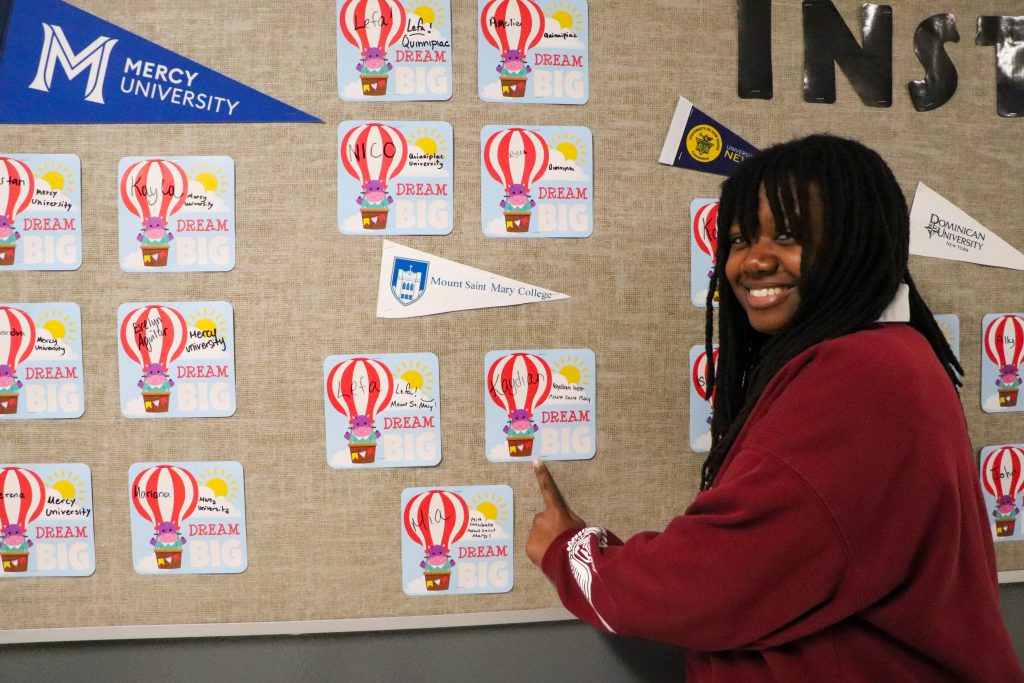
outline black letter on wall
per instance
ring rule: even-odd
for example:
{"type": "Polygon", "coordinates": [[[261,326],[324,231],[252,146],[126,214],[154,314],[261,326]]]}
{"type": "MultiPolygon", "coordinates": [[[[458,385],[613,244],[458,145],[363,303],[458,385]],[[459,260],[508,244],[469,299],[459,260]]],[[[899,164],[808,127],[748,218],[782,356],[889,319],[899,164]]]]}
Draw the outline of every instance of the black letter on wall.
{"type": "Polygon", "coordinates": [[[889,107],[892,103],[892,11],[889,5],[863,4],[863,49],[857,42],[831,0],[803,0],[804,58],[805,65],[804,88],[804,101],[833,104],[836,100],[834,63],[838,64],[864,104],[877,107],[889,107]]]}
{"type": "Polygon", "coordinates": [[[944,47],[945,42],[959,42],[960,38],[955,19],[951,13],[933,15],[920,23],[915,32],[914,38],[915,54],[926,72],[925,79],[912,81],[907,85],[914,108],[922,112],[937,109],[947,102],[957,90],[958,74],[944,47]]]}
{"type": "Polygon", "coordinates": [[[996,46],[996,74],[997,108],[998,114],[1003,117],[1015,117],[1024,115],[1024,41],[1024,17],[994,16],[979,16],[976,37],[976,46],[996,46]]]}
{"type": "Polygon", "coordinates": [[[771,99],[773,95],[772,55],[771,46],[771,0],[737,0],[738,36],[738,96],[747,99],[771,99]]]}

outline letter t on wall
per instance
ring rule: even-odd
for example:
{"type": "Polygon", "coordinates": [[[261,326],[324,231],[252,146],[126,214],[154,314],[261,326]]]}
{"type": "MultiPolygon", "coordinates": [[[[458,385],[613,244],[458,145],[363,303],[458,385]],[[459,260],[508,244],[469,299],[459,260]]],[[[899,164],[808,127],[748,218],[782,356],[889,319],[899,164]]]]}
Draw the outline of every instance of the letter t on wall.
{"type": "Polygon", "coordinates": [[[976,35],[976,46],[996,46],[996,75],[997,109],[1001,117],[1015,117],[1024,115],[1024,41],[1024,17],[996,16],[979,16],[976,35]]]}

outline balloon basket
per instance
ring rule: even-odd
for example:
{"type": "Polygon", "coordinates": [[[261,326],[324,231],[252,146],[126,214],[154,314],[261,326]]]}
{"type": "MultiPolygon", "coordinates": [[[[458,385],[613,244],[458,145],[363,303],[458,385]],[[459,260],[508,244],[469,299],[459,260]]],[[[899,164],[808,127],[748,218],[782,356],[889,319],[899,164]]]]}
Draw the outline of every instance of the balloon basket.
{"type": "Polygon", "coordinates": [[[360,78],[362,89],[362,95],[367,96],[375,97],[385,95],[387,91],[388,75],[362,75],[360,78]]]}
{"type": "Polygon", "coordinates": [[[165,392],[143,392],[142,396],[144,404],[145,412],[150,413],[167,413],[169,409],[170,397],[170,391],[165,392]]]}
{"type": "Polygon", "coordinates": [[[3,572],[8,573],[22,573],[27,571],[28,567],[29,551],[21,552],[6,552],[0,553],[0,560],[2,560],[3,572]]]}
{"type": "Polygon", "coordinates": [[[168,261],[169,245],[162,245],[160,246],[145,246],[141,247],[143,263],[145,267],[164,267],[168,265],[168,261]]]}
{"type": "Polygon", "coordinates": [[[0,415],[5,415],[16,414],[18,407],[18,394],[12,394],[8,395],[0,394],[0,415]]]}
{"type": "Polygon", "coordinates": [[[530,457],[532,453],[534,437],[518,438],[509,436],[507,440],[510,457],[518,458],[519,457],[530,457]]]}
{"type": "Polygon", "coordinates": [[[527,77],[500,76],[502,96],[510,98],[524,98],[526,91],[527,77]]]}
{"type": "Polygon", "coordinates": [[[529,231],[530,225],[531,211],[505,211],[504,215],[506,232],[511,233],[525,233],[529,231]]]}
{"type": "Polygon", "coordinates": [[[361,209],[362,227],[369,230],[381,230],[386,229],[389,209],[361,209]]]}
{"type": "Polygon", "coordinates": [[[366,464],[373,463],[375,459],[376,443],[368,444],[355,444],[349,444],[351,458],[353,464],[366,464]]]}
{"type": "Polygon", "coordinates": [[[1002,408],[1015,407],[1017,404],[1019,389],[998,389],[999,407],[1002,408]]]}
{"type": "Polygon", "coordinates": [[[179,569],[181,565],[183,549],[174,549],[164,550],[158,549],[154,551],[156,559],[156,564],[158,569],[179,569]]]}
{"type": "Polygon", "coordinates": [[[444,572],[424,572],[424,577],[426,585],[427,591],[431,592],[438,591],[444,591],[449,589],[451,572],[447,571],[444,572]]]}
{"type": "Polygon", "coordinates": [[[14,265],[16,249],[16,245],[5,245],[0,247],[0,266],[9,266],[14,265]]]}
{"type": "Polygon", "coordinates": [[[1000,538],[1009,537],[1013,535],[1015,528],[1015,517],[1010,519],[997,519],[995,524],[996,526],[996,536],[1000,538]]]}

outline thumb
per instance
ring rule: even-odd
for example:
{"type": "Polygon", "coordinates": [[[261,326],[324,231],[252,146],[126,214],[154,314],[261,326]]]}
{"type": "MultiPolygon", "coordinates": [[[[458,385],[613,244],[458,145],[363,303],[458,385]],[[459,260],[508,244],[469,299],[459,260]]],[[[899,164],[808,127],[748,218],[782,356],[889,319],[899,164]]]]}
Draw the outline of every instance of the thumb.
{"type": "Polygon", "coordinates": [[[533,467],[545,506],[549,509],[554,508],[567,509],[567,506],[557,485],[547,467],[540,460],[533,460],[533,467]]]}

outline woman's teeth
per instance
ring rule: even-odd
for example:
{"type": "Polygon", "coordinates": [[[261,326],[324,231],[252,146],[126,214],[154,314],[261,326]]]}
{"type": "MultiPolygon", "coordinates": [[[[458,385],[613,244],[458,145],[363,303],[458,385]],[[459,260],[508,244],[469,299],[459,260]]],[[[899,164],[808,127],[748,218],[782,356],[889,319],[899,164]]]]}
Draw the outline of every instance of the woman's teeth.
{"type": "Polygon", "coordinates": [[[764,298],[780,294],[789,287],[770,287],[772,288],[754,289],[749,290],[751,296],[755,298],[764,298]]]}

